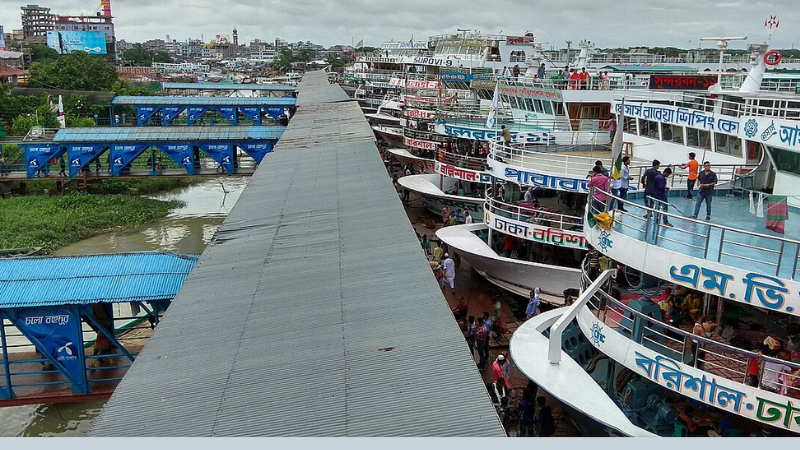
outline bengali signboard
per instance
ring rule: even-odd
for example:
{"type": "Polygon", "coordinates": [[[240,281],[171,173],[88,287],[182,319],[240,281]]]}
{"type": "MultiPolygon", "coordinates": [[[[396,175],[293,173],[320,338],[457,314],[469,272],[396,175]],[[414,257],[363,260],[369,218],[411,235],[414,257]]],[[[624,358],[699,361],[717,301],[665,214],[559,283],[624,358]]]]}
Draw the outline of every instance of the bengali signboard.
{"type": "Polygon", "coordinates": [[[581,230],[575,231],[565,230],[560,228],[541,225],[537,221],[544,223],[550,222],[545,219],[537,219],[538,211],[533,209],[529,211],[531,222],[524,222],[505,217],[498,216],[497,214],[486,213],[484,219],[486,225],[497,231],[516,237],[528,240],[542,244],[585,250],[587,249],[587,242],[581,230]]]}
{"type": "MultiPolygon", "coordinates": [[[[633,117],[658,122],[698,129],[723,133],[731,135],[738,135],[740,130],[740,123],[738,118],[721,114],[690,109],[663,104],[635,103],[626,103],[624,113],[626,117],[633,117]]],[[[620,114],[622,106],[620,102],[613,102],[612,111],[616,114],[620,114]]]]}
{"type": "Polygon", "coordinates": [[[658,90],[706,90],[711,86],[716,84],[718,80],[716,75],[650,75],[649,84],[649,89],[658,90]]]}
{"type": "Polygon", "coordinates": [[[530,45],[534,43],[534,36],[530,35],[524,36],[507,36],[506,41],[506,45],[512,46],[523,45],[530,45]]]}
{"type": "Polygon", "coordinates": [[[96,55],[103,55],[107,53],[106,48],[105,33],[101,31],[48,31],[46,36],[47,46],[59,52],[60,55],[69,54],[75,51],[80,51],[96,55]]]}

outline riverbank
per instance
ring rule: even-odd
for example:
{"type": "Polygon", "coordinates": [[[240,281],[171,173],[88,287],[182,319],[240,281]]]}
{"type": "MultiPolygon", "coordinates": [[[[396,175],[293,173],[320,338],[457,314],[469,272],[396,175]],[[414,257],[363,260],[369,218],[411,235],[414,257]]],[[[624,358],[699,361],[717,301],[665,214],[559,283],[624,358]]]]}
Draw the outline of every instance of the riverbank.
{"type": "Polygon", "coordinates": [[[58,249],[98,234],[140,227],[156,219],[166,217],[171,210],[182,205],[180,201],[166,201],[147,198],[142,196],[196,184],[196,179],[149,179],[145,180],[104,180],[99,194],[89,194],[81,192],[72,192],[65,195],[44,196],[45,191],[56,192],[55,181],[41,180],[28,182],[26,195],[0,201],[0,248],[42,247],[41,254],[49,254],[58,249]]]}

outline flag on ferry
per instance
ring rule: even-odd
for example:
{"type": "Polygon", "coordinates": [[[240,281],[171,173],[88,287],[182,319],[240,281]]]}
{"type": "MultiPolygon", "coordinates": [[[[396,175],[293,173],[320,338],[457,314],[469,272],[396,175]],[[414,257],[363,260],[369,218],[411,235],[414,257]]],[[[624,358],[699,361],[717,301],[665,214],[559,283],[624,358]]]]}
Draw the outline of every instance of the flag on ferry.
{"type": "Polygon", "coordinates": [[[496,85],[489,113],[487,117],[486,124],[486,128],[490,129],[494,127],[495,123],[495,119],[496,111],[498,103],[499,89],[499,81],[496,85]]]}
{"type": "Polygon", "coordinates": [[[59,124],[59,128],[64,129],[65,127],[65,119],[63,103],[62,97],[63,96],[59,95],[58,102],[58,107],[57,120],[59,124]]]}
{"type": "Polygon", "coordinates": [[[617,180],[621,178],[622,168],[623,133],[624,113],[624,97],[620,105],[620,110],[617,116],[616,128],[612,144],[612,179],[617,180]]]}
{"type": "Polygon", "coordinates": [[[361,48],[363,45],[363,39],[359,40],[357,44],[356,43],[356,48],[361,48]]]}

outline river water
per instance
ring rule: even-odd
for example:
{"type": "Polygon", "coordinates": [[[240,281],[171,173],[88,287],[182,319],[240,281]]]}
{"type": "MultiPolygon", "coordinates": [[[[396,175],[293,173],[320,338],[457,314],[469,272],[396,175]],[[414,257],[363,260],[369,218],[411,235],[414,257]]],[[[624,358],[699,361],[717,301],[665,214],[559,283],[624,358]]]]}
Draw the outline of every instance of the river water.
{"type": "MultiPolygon", "coordinates": [[[[95,236],[58,250],[55,255],[67,255],[117,253],[158,250],[178,253],[201,254],[247,184],[249,177],[221,177],[206,180],[199,184],[151,196],[156,199],[181,201],[184,205],[174,209],[167,218],[160,219],[138,229],[122,232],[115,231],[95,236]]],[[[0,408],[0,437],[31,436],[85,436],[103,407],[104,402],[39,405],[0,408]]]]}

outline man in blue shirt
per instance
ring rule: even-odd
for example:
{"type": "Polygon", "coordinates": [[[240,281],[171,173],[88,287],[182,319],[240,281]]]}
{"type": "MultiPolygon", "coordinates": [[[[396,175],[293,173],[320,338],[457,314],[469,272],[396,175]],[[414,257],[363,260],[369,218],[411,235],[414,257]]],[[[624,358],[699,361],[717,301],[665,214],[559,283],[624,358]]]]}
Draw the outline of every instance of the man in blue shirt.
{"type": "MultiPolygon", "coordinates": [[[[652,197],[655,189],[654,180],[659,173],[660,161],[658,160],[653,160],[652,167],[646,170],[641,180],[641,181],[644,186],[645,199],[644,200],[645,206],[649,208],[653,208],[653,203],[652,197]]],[[[648,212],[645,217],[648,218],[651,214],[648,212]]]]}
{"type": "MultiPolygon", "coordinates": [[[[657,200],[655,206],[656,211],[660,209],[667,213],[668,207],[666,192],[669,188],[667,186],[667,179],[672,173],[672,169],[668,167],[662,172],[654,177],[654,190],[653,197],[657,200]]],[[[667,215],[662,215],[664,226],[670,227],[674,226],[668,221],[667,215]]],[[[656,222],[659,220],[656,217],[656,222]]]]}
{"type": "Polygon", "coordinates": [[[698,175],[697,179],[699,191],[692,218],[696,219],[698,215],[702,202],[706,202],[706,219],[707,221],[711,219],[711,203],[713,196],[714,188],[718,181],[716,174],[711,169],[710,162],[706,161],[703,164],[703,170],[698,175]]]}

